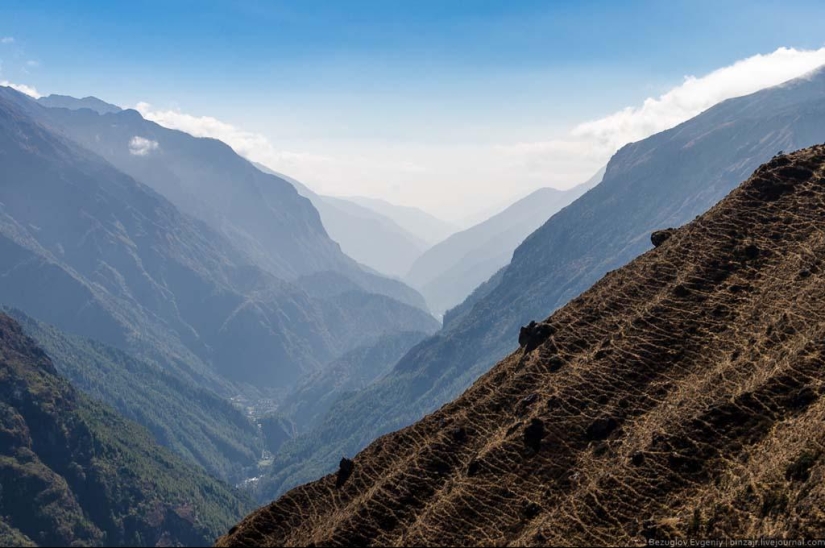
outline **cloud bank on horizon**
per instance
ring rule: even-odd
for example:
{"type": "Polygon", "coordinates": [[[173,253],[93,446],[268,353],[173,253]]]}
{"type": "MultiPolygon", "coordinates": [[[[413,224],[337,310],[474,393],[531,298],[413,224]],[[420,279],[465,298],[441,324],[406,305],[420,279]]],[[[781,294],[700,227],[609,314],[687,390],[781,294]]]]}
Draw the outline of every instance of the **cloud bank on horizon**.
{"type": "Polygon", "coordinates": [[[649,98],[639,107],[628,107],[604,118],[583,123],[573,130],[573,136],[594,140],[615,151],[627,143],[634,142],[675,126],[693,117],[724,100],[749,94],[765,88],[774,86],[803,75],[825,65],[825,47],[816,50],[802,51],[790,48],[780,48],[770,54],[753,56],[716,70],[702,77],[686,76],[683,83],[657,98],[649,98]]]}

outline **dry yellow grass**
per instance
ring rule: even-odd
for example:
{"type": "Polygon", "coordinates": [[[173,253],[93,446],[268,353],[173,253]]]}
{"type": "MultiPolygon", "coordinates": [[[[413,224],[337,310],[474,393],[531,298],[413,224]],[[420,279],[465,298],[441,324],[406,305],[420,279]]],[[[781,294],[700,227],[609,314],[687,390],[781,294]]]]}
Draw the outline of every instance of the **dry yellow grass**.
{"type": "Polygon", "coordinates": [[[255,512],[218,541],[218,545],[642,545],[650,538],[825,537],[825,263],[825,145],[774,159],[714,208],[629,265],[610,274],[544,322],[538,339],[500,362],[461,397],[411,427],[378,439],[355,458],[354,472],[340,488],[334,474],[290,492],[276,502],[255,512]]]}

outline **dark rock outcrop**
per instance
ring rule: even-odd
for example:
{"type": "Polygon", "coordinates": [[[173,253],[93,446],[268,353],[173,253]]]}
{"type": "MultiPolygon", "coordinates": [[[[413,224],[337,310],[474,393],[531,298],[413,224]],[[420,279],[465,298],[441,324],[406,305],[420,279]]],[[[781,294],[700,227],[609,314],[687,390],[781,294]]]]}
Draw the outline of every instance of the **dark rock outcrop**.
{"type": "Polygon", "coordinates": [[[521,327],[518,340],[519,346],[524,348],[526,352],[530,352],[542,343],[553,334],[554,329],[551,325],[544,323],[539,323],[532,321],[526,326],[521,327]]]}
{"type": "Polygon", "coordinates": [[[654,247],[658,247],[666,241],[675,233],[676,229],[672,228],[661,230],[656,231],[651,234],[651,242],[654,247]]]}
{"type": "Polygon", "coordinates": [[[619,423],[614,417],[600,417],[588,426],[585,433],[586,438],[590,440],[603,440],[610,436],[611,433],[619,427],[619,423]]]}
{"type": "Polygon", "coordinates": [[[354,470],[354,462],[345,457],[340,460],[339,467],[336,478],[336,487],[342,487],[350,477],[354,470]]]}
{"type": "Polygon", "coordinates": [[[542,440],[545,435],[545,430],[544,423],[541,419],[533,418],[528,426],[524,430],[523,437],[524,445],[537,453],[540,449],[542,440]]]}

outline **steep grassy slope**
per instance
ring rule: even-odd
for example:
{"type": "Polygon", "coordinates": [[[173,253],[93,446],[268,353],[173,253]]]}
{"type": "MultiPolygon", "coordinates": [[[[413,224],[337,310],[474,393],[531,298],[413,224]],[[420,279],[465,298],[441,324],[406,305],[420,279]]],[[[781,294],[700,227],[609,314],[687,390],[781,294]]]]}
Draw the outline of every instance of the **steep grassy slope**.
{"type": "Polygon", "coordinates": [[[9,316],[0,315],[0,501],[0,537],[5,542],[32,542],[42,545],[123,545],[154,546],[158,544],[204,545],[250,507],[248,499],[156,445],[147,431],[121,418],[108,408],[81,395],[59,376],[50,360],[9,316]]]}
{"type": "Polygon", "coordinates": [[[219,545],[333,545],[646,544],[646,539],[755,537],[822,538],[825,527],[825,320],[825,145],[777,157],[707,213],[658,242],[659,247],[607,276],[545,321],[522,330],[519,348],[476,382],[464,395],[411,427],[376,440],[336,474],[297,489],[248,518],[219,541],[219,545]]]}
{"type": "Polygon", "coordinates": [[[300,479],[296,467],[333,469],[342,452],[352,454],[374,438],[409,424],[456,397],[491,366],[514,350],[520,326],[544,317],[588,288],[610,270],[620,267],[650,248],[650,232],[665,227],[680,226],[704,212],[780,150],[790,151],[825,141],[825,69],[803,78],[744,97],[726,101],[679,126],[623,148],[610,161],[603,182],[550,219],[517,248],[509,265],[476,291],[446,322],[442,331],[413,348],[388,375],[365,390],[337,403],[320,429],[301,440],[303,451],[300,458],[273,470],[265,496],[274,497],[300,479]]]}
{"type": "Polygon", "coordinates": [[[156,366],[137,359],[126,353],[92,340],[68,334],[30,318],[18,310],[10,309],[3,311],[20,324],[25,334],[33,339],[51,358],[59,373],[92,399],[109,405],[121,415],[147,428],[158,443],[171,449],[186,460],[201,466],[211,474],[231,483],[240,482],[248,476],[247,470],[257,466],[263,448],[260,434],[255,424],[228,402],[211,392],[180,379],[156,366]]]}

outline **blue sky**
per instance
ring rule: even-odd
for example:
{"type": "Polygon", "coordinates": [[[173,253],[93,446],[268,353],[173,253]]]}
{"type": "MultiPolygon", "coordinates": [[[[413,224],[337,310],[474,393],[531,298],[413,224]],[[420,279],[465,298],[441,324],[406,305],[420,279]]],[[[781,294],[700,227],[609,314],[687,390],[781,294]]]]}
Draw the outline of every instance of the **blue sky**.
{"type": "Polygon", "coordinates": [[[324,169],[297,166],[295,175],[323,191],[339,194],[368,194],[425,207],[445,216],[472,190],[479,208],[504,202],[539,186],[571,186],[603,159],[552,170],[484,169],[483,147],[542,142],[559,138],[580,124],[656,97],[681,84],[686,75],[701,76],[757,54],[769,54],[782,46],[815,51],[825,45],[825,2],[786,2],[753,0],[608,2],[460,1],[219,1],[43,2],[4,0],[0,7],[0,36],[14,40],[0,45],[0,79],[35,87],[41,93],[94,95],[126,107],[145,102],[153,108],[211,117],[266,139],[273,150],[284,151],[283,165],[327,163],[324,169]]]}

